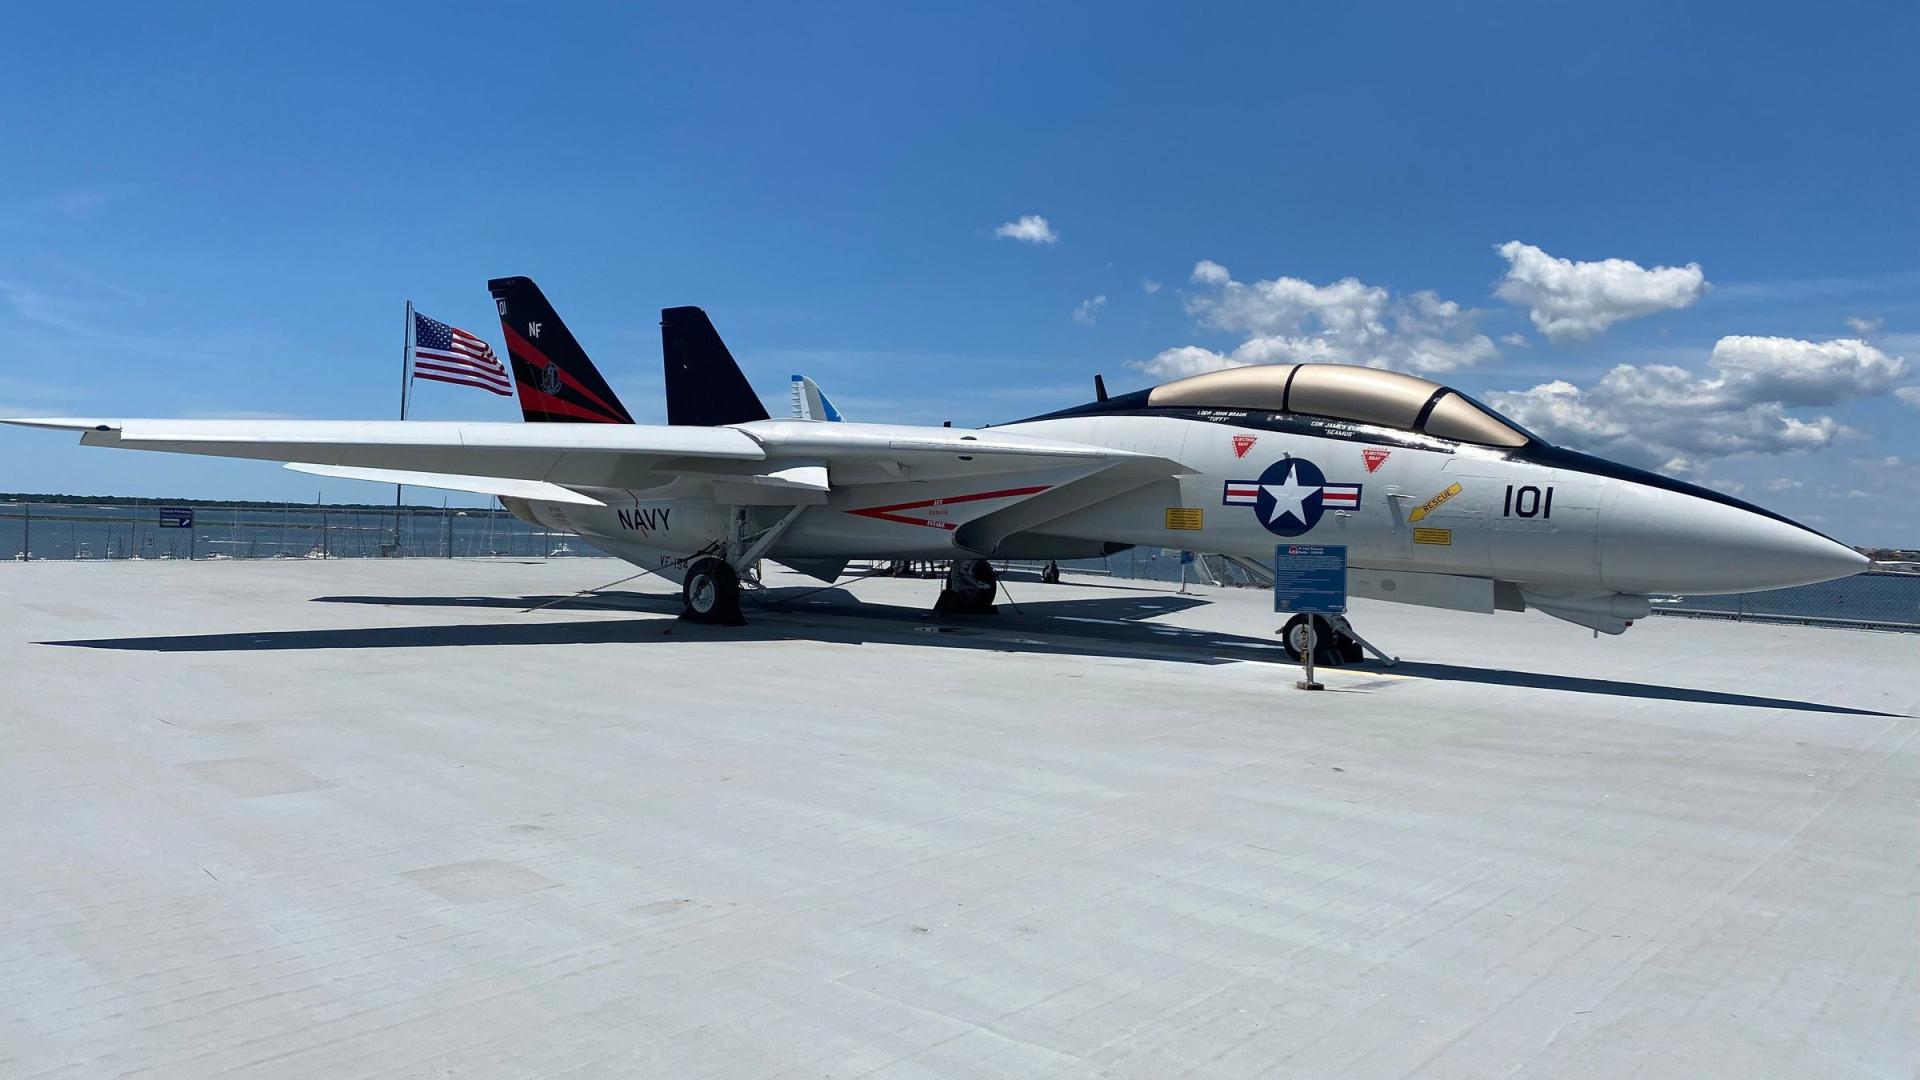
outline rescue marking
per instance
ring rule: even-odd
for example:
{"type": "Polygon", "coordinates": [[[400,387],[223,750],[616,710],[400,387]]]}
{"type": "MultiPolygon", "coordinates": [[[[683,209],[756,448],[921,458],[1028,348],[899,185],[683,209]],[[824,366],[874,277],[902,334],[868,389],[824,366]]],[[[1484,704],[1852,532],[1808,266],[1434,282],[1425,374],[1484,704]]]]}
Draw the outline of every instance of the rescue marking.
{"type": "Polygon", "coordinates": [[[1452,529],[1442,528],[1423,527],[1414,529],[1412,535],[1413,543],[1446,546],[1450,546],[1452,529]]]}
{"type": "Polygon", "coordinates": [[[1204,513],[1201,508],[1177,507],[1165,508],[1165,528],[1169,530],[1190,530],[1197,531],[1203,529],[1204,513]]]}
{"type": "Polygon", "coordinates": [[[1244,458],[1257,441],[1257,436],[1247,435],[1234,435],[1231,440],[1235,458],[1244,458]]]}
{"type": "Polygon", "coordinates": [[[1367,473],[1372,474],[1390,457],[1390,451],[1376,448],[1362,449],[1362,456],[1365,469],[1367,473]]]}
{"type": "Polygon", "coordinates": [[[1456,482],[1417,507],[1409,515],[1409,522],[1416,522],[1425,519],[1429,514],[1447,501],[1461,493],[1463,489],[1461,484],[1456,482]]]}

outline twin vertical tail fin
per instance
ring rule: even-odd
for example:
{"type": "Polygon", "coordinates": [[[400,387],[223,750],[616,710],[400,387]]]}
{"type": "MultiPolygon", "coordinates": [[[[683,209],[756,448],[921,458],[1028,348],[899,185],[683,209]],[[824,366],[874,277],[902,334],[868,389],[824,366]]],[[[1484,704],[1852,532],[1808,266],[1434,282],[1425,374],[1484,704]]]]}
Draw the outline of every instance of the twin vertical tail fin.
{"type": "Polygon", "coordinates": [[[770,419],[768,413],[703,310],[695,306],[662,309],[661,320],[667,413],[669,425],[718,426],[770,419]]]}
{"type": "Polygon", "coordinates": [[[533,281],[523,276],[490,280],[487,285],[496,302],[510,358],[524,419],[530,422],[560,422],[633,424],[634,420],[533,281]]]}
{"type": "MultiPolygon", "coordinates": [[[[509,353],[524,419],[531,422],[580,422],[632,424],[634,420],[534,282],[524,276],[490,280],[487,287],[495,299],[509,353]]],[[[661,319],[668,424],[688,426],[717,426],[769,419],[769,415],[703,311],[696,306],[663,309],[661,319]]],[[[832,405],[820,397],[825,412],[832,413],[832,405]]]]}

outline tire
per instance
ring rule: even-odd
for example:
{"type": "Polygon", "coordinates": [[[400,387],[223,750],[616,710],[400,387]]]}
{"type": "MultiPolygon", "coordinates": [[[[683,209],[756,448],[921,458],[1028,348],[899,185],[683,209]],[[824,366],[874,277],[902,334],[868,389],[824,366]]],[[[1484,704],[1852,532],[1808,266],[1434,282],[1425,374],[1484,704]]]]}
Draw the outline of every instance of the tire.
{"type": "Polygon", "coordinates": [[[1302,660],[1308,619],[1312,617],[1316,665],[1328,667],[1341,666],[1351,639],[1335,631],[1329,621],[1323,617],[1296,613],[1284,626],[1281,633],[1283,648],[1291,660],[1297,663],[1302,660]]]}
{"type": "Polygon", "coordinates": [[[990,563],[985,560],[967,560],[964,574],[954,574],[949,577],[949,587],[957,576],[967,583],[960,592],[944,586],[933,609],[939,614],[981,615],[998,613],[994,602],[998,587],[997,576],[990,563]]]}
{"type": "Polygon", "coordinates": [[[718,625],[744,625],[740,609],[738,578],[730,566],[720,559],[706,557],[690,566],[683,581],[683,620],[718,625]]]}
{"type": "Polygon", "coordinates": [[[997,592],[998,586],[997,574],[989,561],[984,559],[975,560],[972,568],[974,578],[980,585],[985,595],[985,602],[990,605],[997,592]]]}
{"type": "MultiPolygon", "coordinates": [[[[1298,614],[1288,620],[1281,632],[1283,649],[1291,660],[1297,663],[1302,661],[1305,631],[1308,615],[1298,614]]],[[[1316,636],[1320,632],[1316,627],[1316,636]]]]}

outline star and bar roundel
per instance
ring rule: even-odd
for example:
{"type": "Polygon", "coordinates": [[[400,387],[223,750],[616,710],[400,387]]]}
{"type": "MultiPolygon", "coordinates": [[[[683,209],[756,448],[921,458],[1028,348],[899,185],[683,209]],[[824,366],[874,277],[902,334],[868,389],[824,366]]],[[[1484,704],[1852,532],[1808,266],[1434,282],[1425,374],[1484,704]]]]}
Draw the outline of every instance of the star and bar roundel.
{"type": "Polygon", "coordinates": [[[1322,471],[1312,462],[1302,458],[1286,458],[1272,464],[1255,480],[1224,482],[1223,504],[1229,506],[1252,506],[1257,519],[1268,531],[1283,537],[1298,536],[1310,532],[1328,510],[1357,510],[1361,504],[1362,485],[1328,483],[1322,471]]]}

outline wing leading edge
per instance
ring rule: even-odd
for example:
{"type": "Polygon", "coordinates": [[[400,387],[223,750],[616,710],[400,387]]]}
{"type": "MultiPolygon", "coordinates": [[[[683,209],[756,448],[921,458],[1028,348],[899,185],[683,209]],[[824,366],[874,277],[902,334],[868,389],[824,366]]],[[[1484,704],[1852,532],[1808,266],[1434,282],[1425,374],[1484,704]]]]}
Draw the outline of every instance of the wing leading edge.
{"type": "Polygon", "coordinates": [[[1127,465],[1123,472],[1166,476],[1188,471],[1173,461],[1116,449],[986,430],[769,420],[732,427],[388,421],[291,421],[35,418],[0,421],[12,424],[79,431],[85,445],[285,462],[339,470],[334,476],[380,471],[381,482],[395,482],[390,473],[436,474],[440,479],[403,482],[499,494],[476,484],[481,480],[535,481],[571,488],[632,488],[653,486],[681,477],[791,485],[794,467],[823,468],[827,476],[808,475],[805,486],[815,488],[972,478],[1060,465],[1127,465]]]}

